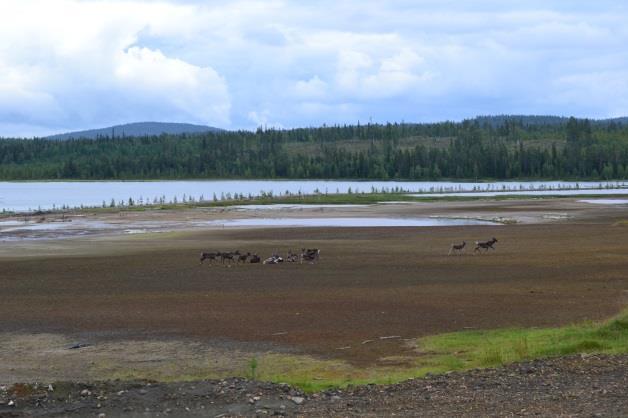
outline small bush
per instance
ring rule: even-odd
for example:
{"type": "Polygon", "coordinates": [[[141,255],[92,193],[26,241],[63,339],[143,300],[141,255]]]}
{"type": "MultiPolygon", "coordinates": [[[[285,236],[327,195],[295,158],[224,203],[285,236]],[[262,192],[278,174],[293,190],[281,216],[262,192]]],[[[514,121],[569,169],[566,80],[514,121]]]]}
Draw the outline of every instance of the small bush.
{"type": "Polygon", "coordinates": [[[251,380],[256,380],[257,374],[256,376],[256,371],[258,366],[258,362],[256,357],[254,357],[249,361],[249,365],[250,375],[251,380]]]}

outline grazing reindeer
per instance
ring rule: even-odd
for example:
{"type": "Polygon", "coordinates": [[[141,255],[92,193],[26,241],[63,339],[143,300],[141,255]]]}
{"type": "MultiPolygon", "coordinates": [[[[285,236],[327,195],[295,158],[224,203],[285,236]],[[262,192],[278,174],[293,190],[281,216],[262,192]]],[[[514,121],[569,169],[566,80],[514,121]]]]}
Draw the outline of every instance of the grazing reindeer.
{"type": "Polygon", "coordinates": [[[260,263],[261,261],[260,257],[256,254],[252,254],[250,259],[249,262],[252,263],[260,263]]]}
{"type": "Polygon", "coordinates": [[[210,264],[213,264],[213,260],[214,261],[220,256],[220,252],[201,252],[200,257],[200,264],[203,264],[204,260],[209,260],[210,264]]]}
{"type": "Polygon", "coordinates": [[[451,244],[450,249],[448,255],[450,255],[455,252],[459,253],[457,254],[462,254],[464,251],[466,244],[465,240],[464,242],[463,240],[462,244],[451,244]]]}
{"type": "Polygon", "coordinates": [[[481,248],[486,250],[487,251],[490,249],[496,249],[492,246],[498,241],[497,239],[493,237],[493,238],[487,241],[477,241],[475,242],[476,246],[473,252],[480,251],[481,248]]]}
{"type": "Polygon", "coordinates": [[[249,252],[245,253],[247,254],[241,254],[237,256],[236,262],[246,263],[247,260],[250,255],[251,257],[251,253],[249,252]]]}
{"type": "Polygon", "coordinates": [[[315,248],[316,249],[308,249],[302,248],[302,252],[300,258],[300,263],[302,264],[304,260],[309,261],[313,265],[314,261],[318,261],[320,256],[320,250],[315,248]]]}

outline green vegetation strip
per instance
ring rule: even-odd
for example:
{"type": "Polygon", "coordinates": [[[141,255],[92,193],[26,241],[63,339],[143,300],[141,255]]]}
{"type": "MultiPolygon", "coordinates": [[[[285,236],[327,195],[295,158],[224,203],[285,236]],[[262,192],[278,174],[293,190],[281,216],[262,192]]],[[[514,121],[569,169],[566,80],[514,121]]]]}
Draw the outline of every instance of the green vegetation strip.
{"type": "MultiPolygon", "coordinates": [[[[276,368],[279,364],[264,364],[264,359],[260,359],[256,365],[258,379],[292,383],[308,392],[313,392],[329,388],[372,383],[383,384],[395,383],[410,378],[422,377],[429,373],[438,374],[450,371],[462,371],[477,368],[494,367],[525,360],[582,353],[600,353],[615,354],[628,353],[628,309],[618,316],[608,321],[598,322],[591,321],[555,328],[507,329],[457,332],[426,337],[415,340],[417,356],[411,359],[413,365],[401,368],[389,368],[383,367],[361,370],[346,365],[342,366],[333,362],[322,361],[318,366],[313,363],[291,363],[289,372],[272,375],[266,374],[265,370],[276,368]]],[[[286,360],[279,358],[267,358],[272,363],[286,360]]]]}

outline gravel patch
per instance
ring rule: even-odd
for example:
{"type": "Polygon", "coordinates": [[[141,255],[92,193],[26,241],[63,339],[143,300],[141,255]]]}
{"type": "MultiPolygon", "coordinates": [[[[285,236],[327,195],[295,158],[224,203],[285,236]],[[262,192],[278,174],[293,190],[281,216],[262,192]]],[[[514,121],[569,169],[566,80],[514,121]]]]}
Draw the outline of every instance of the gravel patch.
{"type": "Polygon", "coordinates": [[[238,378],[208,381],[169,383],[114,381],[86,383],[62,382],[27,384],[0,387],[0,417],[53,416],[137,417],[142,416],[204,416],[217,417],[240,416],[521,416],[619,417],[628,415],[628,355],[578,355],[559,358],[529,361],[494,369],[481,369],[409,380],[398,384],[385,386],[371,385],[328,391],[307,395],[289,385],[250,381],[238,378]]]}

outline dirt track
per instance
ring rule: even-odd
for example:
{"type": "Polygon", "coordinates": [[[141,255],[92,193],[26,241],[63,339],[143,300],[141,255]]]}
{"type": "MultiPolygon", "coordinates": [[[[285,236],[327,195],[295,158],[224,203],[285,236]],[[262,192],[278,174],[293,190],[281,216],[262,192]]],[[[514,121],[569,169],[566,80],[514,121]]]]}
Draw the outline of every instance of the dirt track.
{"type": "MultiPolygon", "coordinates": [[[[33,252],[0,257],[0,333],[58,333],[91,339],[166,338],[192,338],[198,341],[231,341],[341,359],[356,365],[373,365],[390,356],[402,355],[409,350],[402,339],[443,332],[475,328],[558,325],[584,319],[605,318],[618,312],[628,300],[628,244],[626,227],[614,225],[623,213],[614,208],[596,218],[586,217],[553,223],[524,225],[402,228],[314,228],[227,230],[70,240],[51,244],[64,248],[58,255],[37,257],[33,252]],[[322,248],[320,264],[248,265],[230,267],[198,265],[198,252],[203,249],[242,250],[268,254],[304,246],[322,248]],[[446,256],[450,243],[464,239],[468,241],[497,236],[496,250],[480,255],[446,256]],[[400,336],[400,339],[378,340],[384,336],[400,336]],[[360,344],[369,339],[377,339],[377,344],[360,344]],[[77,255],[68,254],[67,248],[75,247],[77,255]]],[[[517,210],[501,202],[495,205],[505,212],[517,210]]],[[[490,204],[482,203],[482,210],[490,212],[490,204]]],[[[554,210],[560,210],[560,200],[554,210]]]]}

